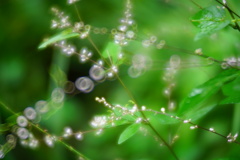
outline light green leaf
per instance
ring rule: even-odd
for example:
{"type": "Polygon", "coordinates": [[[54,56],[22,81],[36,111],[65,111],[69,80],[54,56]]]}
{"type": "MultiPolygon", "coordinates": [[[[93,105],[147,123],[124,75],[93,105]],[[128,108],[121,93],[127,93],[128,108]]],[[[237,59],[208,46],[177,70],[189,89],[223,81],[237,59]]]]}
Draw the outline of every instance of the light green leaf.
{"type": "Polygon", "coordinates": [[[121,52],[121,47],[113,42],[109,42],[102,53],[102,56],[105,58],[111,59],[109,60],[113,63],[112,64],[116,65],[119,59],[118,57],[120,52],[121,52]]]}
{"type": "Polygon", "coordinates": [[[209,35],[217,31],[222,29],[227,26],[230,22],[231,21],[226,19],[226,13],[224,8],[217,6],[211,6],[201,10],[192,17],[191,20],[193,24],[194,25],[201,30],[199,32],[195,37],[195,40],[197,40],[209,35]]]}
{"type": "Polygon", "coordinates": [[[120,144],[132,137],[135,133],[136,135],[136,133],[139,129],[141,125],[142,124],[136,123],[135,123],[131,125],[126,128],[121,134],[118,140],[118,144],[120,144]]]}
{"type": "Polygon", "coordinates": [[[50,74],[53,80],[57,86],[62,87],[63,87],[67,79],[67,77],[65,73],[59,66],[55,65],[54,65],[52,70],[50,74]]]}
{"type": "Polygon", "coordinates": [[[67,29],[49,38],[48,40],[44,41],[39,45],[38,49],[43,49],[47,47],[49,45],[59,41],[71,38],[80,36],[80,34],[72,31],[72,29],[67,29]]]}
{"type": "Polygon", "coordinates": [[[128,114],[124,114],[122,109],[120,108],[115,107],[113,111],[116,117],[121,117],[121,119],[124,119],[130,122],[132,122],[136,120],[136,116],[134,115],[128,114]]]}
{"type": "Polygon", "coordinates": [[[171,118],[170,116],[162,114],[157,114],[153,112],[147,112],[147,111],[143,113],[146,115],[147,119],[149,119],[150,122],[164,124],[169,124],[167,125],[171,124],[175,124],[179,122],[180,122],[180,121],[174,118],[171,118]]]}
{"type": "Polygon", "coordinates": [[[221,88],[221,87],[227,83],[227,82],[232,81],[238,77],[239,77],[240,73],[240,71],[239,70],[231,69],[232,70],[227,70],[222,72],[213,78],[201,85],[193,89],[191,93],[190,93],[188,97],[186,97],[180,105],[180,108],[178,112],[178,116],[183,116],[185,113],[185,115],[190,112],[194,112],[198,110],[201,106],[203,108],[208,106],[210,106],[206,104],[207,100],[212,99],[212,96],[218,92],[221,88]]]}

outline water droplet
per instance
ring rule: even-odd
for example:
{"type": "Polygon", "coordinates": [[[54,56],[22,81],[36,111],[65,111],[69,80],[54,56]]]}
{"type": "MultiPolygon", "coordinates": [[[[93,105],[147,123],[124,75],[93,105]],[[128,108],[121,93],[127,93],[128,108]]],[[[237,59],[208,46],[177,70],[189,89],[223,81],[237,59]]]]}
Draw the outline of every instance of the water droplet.
{"type": "Polygon", "coordinates": [[[28,125],[28,121],[25,116],[18,116],[17,118],[17,122],[18,126],[22,127],[26,127],[28,125]]]}
{"type": "Polygon", "coordinates": [[[64,102],[63,101],[65,96],[64,92],[62,88],[55,88],[52,92],[51,97],[53,102],[58,103],[64,102]]]}
{"type": "Polygon", "coordinates": [[[26,118],[30,120],[34,120],[37,116],[37,112],[35,111],[36,110],[31,107],[27,107],[24,111],[24,114],[26,118]]]}
{"type": "Polygon", "coordinates": [[[94,87],[94,83],[93,82],[90,78],[86,77],[82,77],[78,78],[75,82],[75,84],[76,88],[83,92],[88,93],[92,91],[94,87]]]}
{"type": "Polygon", "coordinates": [[[82,140],[83,138],[83,133],[81,132],[79,132],[75,134],[75,138],[78,140],[82,140]]]}
{"type": "Polygon", "coordinates": [[[47,135],[44,137],[44,140],[47,146],[52,147],[54,147],[55,138],[53,136],[47,135]]]}
{"type": "Polygon", "coordinates": [[[142,70],[144,69],[138,68],[133,67],[135,66],[130,66],[128,70],[128,75],[133,78],[136,78],[142,75],[144,71],[142,70]]]}
{"type": "Polygon", "coordinates": [[[103,81],[105,78],[105,71],[102,67],[95,65],[93,65],[90,70],[89,73],[90,77],[94,80],[97,81],[103,81]]]}
{"type": "Polygon", "coordinates": [[[135,34],[134,32],[130,30],[131,31],[127,31],[126,33],[126,37],[131,39],[134,38],[135,34]]]}
{"type": "Polygon", "coordinates": [[[73,82],[69,81],[67,81],[64,85],[64,91],[65,93],[69,93],[69,94],[74,92],[75,88],[75,86],[73,82]]]}
{"type": "Polygon", "coordinates": [[[29,135],[29,131],[25,128],[18,128],[17,130],[17,134],[20,139],[27,139],[29,135]]]}
{"type": "Polygon", "coordinates": [[[223,62],[222,64],[221,62],[221,68],[223,69],[227,69],[229,67],[227,63],[223,62]]]}
{"type": "Polygon", "coordinates": [[[36,102],[35,105],[35,109],[38,113],[43,114],[47,112],[48,112],[49,108],[47,101],[43,100],[40,100],[36,102]]]}
{"type": "Polygon", "coordinates": [[[30,139],[28,143],[30,144],[28,144],[30,148],[34,149],[38,147],[39,143],[39,141],[38,140],[34,138],[35,139],[30,139]]]}
{"type": "Polygon", "coordinates": [[[67,138],[73,134],[73,132],[71,128],[69,127],[65,127],[64,130],[63,137],[66,138],[67,138]]]}
{"type": "Polygon", "coordinates": [[[174,68],[177,68],[180,64],[181,60],[179,56],[177,55],[172,55],[170,59],[170,66],[174,68]]]}

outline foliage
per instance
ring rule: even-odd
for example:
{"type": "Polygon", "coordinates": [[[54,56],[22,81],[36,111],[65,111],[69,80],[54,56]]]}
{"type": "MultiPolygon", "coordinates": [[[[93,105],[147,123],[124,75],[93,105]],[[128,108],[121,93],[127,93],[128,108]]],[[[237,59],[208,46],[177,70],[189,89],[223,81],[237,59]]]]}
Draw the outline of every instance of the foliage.
{"type": "Polygon", "coordinates": [[[0,159],[43,159],[66,159],[240,159],[238,152],[240,142],[238,142],[240,89],[239,83],[240,77],[240,64],[238,40],[239,22],[240,16],[235,11],[239,7],[239,3],[231,1],[227,2],[218,0],[197,2],[193,1],[186,2],[170,1],[148,1],[140,2],[129,0],[124,1],[92,0],[88,1],[68,0],[67,5],[65,1],[47,2],[41,1],[22,2],[16,5],[10,2],[3,2],[2,12],[11,11],[8,19],[0,13],[0,18],[7,22],[1,30],[4,38],[0,39],[7,54],[1,54],[0,63],[0,133],[0,159]],[[51,6],[60,5],[51,9],[53,17],[46,12],[51,6]],[[51,22],[51,32],[49,28],[47,22],[51,22]]]}

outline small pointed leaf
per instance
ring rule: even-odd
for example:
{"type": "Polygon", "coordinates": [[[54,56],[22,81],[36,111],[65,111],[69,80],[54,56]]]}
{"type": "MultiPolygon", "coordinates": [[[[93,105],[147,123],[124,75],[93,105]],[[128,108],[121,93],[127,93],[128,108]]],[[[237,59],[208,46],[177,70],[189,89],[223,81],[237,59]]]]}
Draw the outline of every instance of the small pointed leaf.
{"type": "Polygon", "coordinates": [[[109,60],[113,63],[111,64],[116,64],[118,62],[119,58],[118,59],[119,54],[121,51],[121,47],[113,42],[109,42],[102,53],[102,56],[105,58],[111,59],[109,60]]]}
{"type": "Polygon", "coordinates": [[[47,40],[42,42],[39,46],[38,49],[43,49],[47,47],[47,46],[59,41],[64,40],[71,38],[80,36],[80,34],[75,32],[72,32],[72,29],[67,29],[51,37],[47,40]]]}
{"type": "Polygon", "coordinates": [[[231,21],[226,19],[226,13],[224,8],[217,6],[211,6],[201,10],[192,17],[191,20],[193,24],[194,25],[201,30],[199,32],[195,37],[195,40],[197,40],[209,35],[217,31],[222,29],[227,26],[230,22],[231,21]]]}
{"type": "Polygon", "coordinates": [[[142,124],[136,123],[135,123],[131,125],[126,128],[121,134],[118,140],[118,144],[120,144],[132,137],[135,133],[136,135],[136,133],[139,129],[141,125],[142,124]]]}

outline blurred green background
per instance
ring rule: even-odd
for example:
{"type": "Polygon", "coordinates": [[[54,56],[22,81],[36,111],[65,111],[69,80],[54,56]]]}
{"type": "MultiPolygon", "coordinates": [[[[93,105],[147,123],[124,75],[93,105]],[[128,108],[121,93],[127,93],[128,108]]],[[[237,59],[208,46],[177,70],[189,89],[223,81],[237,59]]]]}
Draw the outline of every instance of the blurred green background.
{"type": "MultiPolygon", "coordinates": [[[[50,98],[51,91],[55,86],[49,73],[55,64],[65,71],[69,80],[74,81],[81,76],[87,76],[91,64],[89,63],[83,65],[79,63],[77,57],[66,57],[57,49],[50,47],[44,50],[38,50],[37,48],[44,38],[52,35],[58,31],[50,30],[52,15],[49,8],[56,6],[70,15],[72,21],[77,21],[77,16],[74,6],[68,6],[65,0],[9,0],[0,2],[0,42],[1,46],[0,61],[0,100],[6,104],[16,112],[21,112],[28,106],[33,106],[39,100],[46,100],[50,98]]],[[[149,1],[139,0],[133,0],[133,16],[138,27],[138,36],[145,38],[151,35],[157,36],[159,40],[165,40],[168,45],[193,51],[197,48],[202,48],[205,54],[219,60],[233,56],[238,56],[240,47],[238,32],[229,27],[215,34],[198,41],[193,41],[197,30],[188,19],[200,9],[188,0],[153,0],[149,1]]],[[[221,68],[218,64],[214,64],[209,67],[194,67],[194,61],[206,63],[205,60],[179,52],[166,49],[158,50],[151,48],[139,48],[137,44],[130,44],[126,49],[132,54],[146,54],[152,58],[157,67],[152,69],[137,79],[130,78],[127,74],[127,65],[123,65],[120,69],[120,76],[139,103],[153,109],[158,109],[166,105],[167,101],[163,94],[165,85],[162,79],[166,63],[173,54],[178,54],[181,58],[183,63],[190,63],[191,65],[182,68],[176,76],[177,87],[174,91],[174,99],[178,104],[193,88],[218,74],[221,68]]],[[[122,86],[116,81],[107,81],[96,86],[93,92],[87,94],[67,95],[64,107],[60,109],[50,118],[41,122],[41,125],[55,135],[62,134],[64,126],[71,126],[74,131],[90,129],[89,122],[94,115],[100,115],[106,113],[106,109],[102,105],[95,102],[94,98],[104,96],[111,103],[124,105],[130,100],[122,86]]],[[[124,126],[104,131],[102,135],[89,134],[85,136],[83,141],[79,142],[73,139],[66,140],[83,154],[92,159],[139,159],[143,160],[166,159],[174,159],[165,146],[161,146],[152,136],[146,137],[140,133],[121,145],[117,145],[117,140],[124,126]]],[[[201,130],[189,131],[189,125],[179,124],[175,126],[163,126],[159,123],[158,130],[167,140],[177,132],[180,137],[173,146],[174,150],[181,159],[187,160],[208,159],[231,160],[240,159],[238,152],[239,145],[227,143],[225,139],[201,130]]],[[[112,1],[108,0],[82,0],[76,4],[84,23],[99,27],[106,27],[110,29],[118,26],[120,18],[122,17],[125,6],[125,1],[119,0],[112,1]]],[[[75,155],[59,144],[52,148],[48,148],[42,141],[39,148],[35,150],[25,148],[18,144],[16,148],[6,155],[6,159],[10,160],[21,159],[47,160],[54,159],[60,160],[71,159],[76,159],[75,155]]],[[[218,106],[205,117],[196,122],[206,128],[213,127],[221,133],[226,135],[233,130],[232,126],[234,107],[226,106],[218,106]]],[[[92,39],[101,51],[111,38],[109,35],[93,35],[92,39]]],[[[4,123],[10,115],[0,107],[0,122],[4,123]]],[[[86,40],[77,42],[79,50],[82,46],[87,46],[95,52],[90,43],[86,40]]],[[[217,3],[212,0],[200,1],[195,1],[204,7],[217,3]]],[[[231,0],[229,4],[236,12],[240,6],[240,2],[231,0]]],[[[6,134],[1,134],[0,144],[4,143],[6,134]]],[[[41,133],[36,133],[38,139],[42,137],[41,133]]]]}

